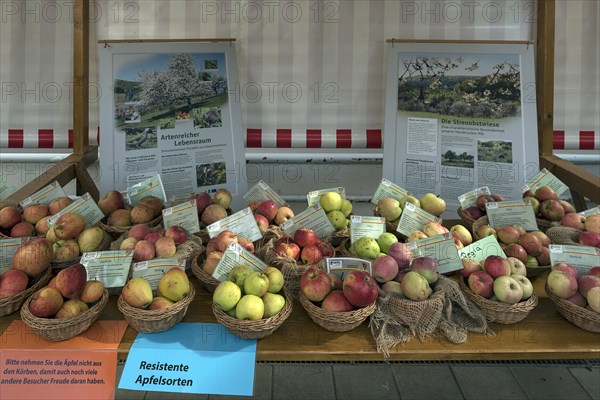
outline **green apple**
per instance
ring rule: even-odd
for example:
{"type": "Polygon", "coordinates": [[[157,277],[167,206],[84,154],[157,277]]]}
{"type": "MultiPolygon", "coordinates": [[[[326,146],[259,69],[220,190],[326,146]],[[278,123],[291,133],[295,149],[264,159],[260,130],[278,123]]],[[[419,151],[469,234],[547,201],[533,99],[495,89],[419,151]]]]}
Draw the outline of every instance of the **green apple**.
{"type": "Polygon", "coordinates": [[[266,318],[272,317],[282,310],[285,305],[285,298],[281,295],[273,293],[267,292],[262,298],[264,305],[264,313],[263,317],[266,318]]]}
{"type": "Polygon", "coordinates": [[[347,225],[347,220],[344,214],[340,211],[331,211],[327,213],[327,216],[329,220],[333,226],[336,231],[339,231],[345,229],[347,225]]]}
{"type": "Polygon", "coordinates": [[[236,307],[234,307],[234,308],[230,310],[225,312],[227,315],[233,318],[237,318],[236,313],[236,307]]]}
{"type": "Polygon", "coordinates": [[[238,302],[241,298],[241,288],[231,281],[222,281],[216,288],[213,294],[213,302],[221,308],[225,312],[229,311],[235,308],[238,302]]]}
{"type": "Polygon", "coordinates": [[[433,193],[427,193],[422,196],[420,200],[421,208],[432,215],[439,216],[445,211],[446,207],[446,202],[441,198],[433,193]]]}
{"type": "Polygon", "coordinates": [[[259,320],[263,318],[264,312],[264,304],[262,299],[256,295],[246,294],[239,301],[236,306],[236,318],[243,320],[259,320]]]}
{"type": "Polygon", "coordinates": [[[352,203],[348,200],[343,198],[340,211],[344,214],[345,217],[348,217],[352,212],[352,208],[353,210],[352,203]]]}
{"type": "Polygon", "coordinates": [[[354,244],[351,244],[349,248],[348,249],[349,251],[352,255],[357,256],[356,250],[355,249],[354,244]]]}
{"type": "Polygon", "coordinates": [[[387,253],[389,249],[392,244],[398,242],[398,238],[393,234],[388,232],[384,232],[378,237],[377,242],[380,248],[380,251],[387,254],[387,253]]]}
{"type": "Polygon", "coordinates": [[[340,211],[342,204],[342,198],[340,194],[336,192],[325,192],[320,196],[319,202],[324,211],[328,213],[331,211],[340,211]]]}
{"type": "Polygon", "coordinates": [[[402,213],[402,209],[398,200],[391,198],[381,198],[377,203],[377,213],[387,221],[392,221],[398,219],[402,213]]]}
{"type": "Polygon", "coordinates": [[[247,276],[255,270],[246,265],[240,264],[229,271],[228,276],[228,280],[233,282],[237,284],[240,288],[244,288],[244,282],[247,276]]]}
{"type": "Polygon", "coordinates": [[[405,207],[406,203],[410,203],[420,208],[421,207],[420,202],[417,198],[411,195],[407,195],[400,199],[399,203],[403,210],[405,207]]]}
{"type": "Polygon", "coordinates": [[[356,252],[359,257],[373,260],[377,258],[380,252],[379,246],[376,240],[370,237],[365,236],[360,238],[354,243],[354,247],[356,252]]]}
{"type": "Polygon", "coordinates": [[[254,271],[248,275],[244,281],[244,293],[261,297],[266,293],[269,287],[269,279],[265,273],[254,271]]]}
{"type": "Polygon", "coordinates": [[[263,272],[269,279],[269,283],[268,292],[273,293],[278,293],[282,288],[284,284],[284,277],[281,271],[273,266],[268,266],[263,272]]]}

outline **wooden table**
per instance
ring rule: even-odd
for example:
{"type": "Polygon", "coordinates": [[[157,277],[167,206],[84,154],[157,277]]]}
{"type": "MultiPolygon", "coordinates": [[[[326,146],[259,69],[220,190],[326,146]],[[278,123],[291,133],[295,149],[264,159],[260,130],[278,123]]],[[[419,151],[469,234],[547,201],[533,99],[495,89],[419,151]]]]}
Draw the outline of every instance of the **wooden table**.
{"type": "MultiPolygon", "coordinates": [[[[421,343],[416,337],[390,351],[390,360],[519,360],[542,359],[587,359],[600,357],[600,334],[583,330],[565,320],[556,310],[551,300],[547,298],[543,288],[547,273],[533,279],[536,294],[540,297],[538,306],[522,321],[516,324],[506,325],[492,323],[491,327],[496,335],[470,334],[467,342],[463,344],[452,344],[445,337],[438,335],[430,337],[421,343]]],[[[350,332],[338,333],[326,331],[313,322],[299,303],[295,302],[292,314],[280,328],[271,335],[258,341],[257,361],[381,361],[385,358],[378,352],[373,338],[366,322],[350,332]]],[[[195,300],[191,304],[183,322],[194,322],[217,323],[210,308],[211,296],[193,276],[192,281],[198,290],[195,300]]],[[[129,326],[118,349],[120,359],[125,359],[137,332],[129,326]]],[[[117,296],[112,296],[100,318],[106,320],[122,319],[122,314],[117,310],[117,296]]],[[[12,320],[20,318],[18,312],[0,319],[0,328],[3,333],[12,320]]]]}

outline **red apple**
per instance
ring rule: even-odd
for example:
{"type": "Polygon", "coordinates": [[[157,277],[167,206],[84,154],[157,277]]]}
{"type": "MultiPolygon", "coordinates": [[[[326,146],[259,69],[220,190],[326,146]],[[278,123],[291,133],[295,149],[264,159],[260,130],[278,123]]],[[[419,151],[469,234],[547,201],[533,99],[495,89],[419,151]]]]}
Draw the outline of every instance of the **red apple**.
{"type": "Polygon", "coordinates": [[[536,259],[538,263],[538,265],[543,266],[551,265],[550,252],[548,247],[542,247],[542,250],[538,256],[536,256],[536,259]]]}
{"type": "Polygon", "coordinates": [[[366,272],[357,270],[352,270],[344,277],[343,284],[343,291],[344,295],[352,305],[358,308],[362,308],[374,303],[377,299],[378,295],[378,287],[373,277],[366,272]]]}
{"type": "Polygon", "coordinates": [[[47,216],[49,212],[48,206],[44,204],[33,204],[29,205],[23,209],[22,217],[24,221],[26,221],[34,225],[41,219],[47,216]]]}
{"type": "Polygon", "coordinates": [[[519,243],[525,250],[529,255],[538,256],[541,252],[543,247],[541,242],[539,238],[531,233],[526,233],[521,235],[519,239],[519,243]]]}
{"type": "Polygon", "coordinates": [[[562,207],[563,207],[565,214],[574,213],[576,213],[576,210],[574,206],[567,201],[565,200],[560,200],[560,199],[558,200],[562,207]]]}
{"type": "Polygon", "coordinates": [[[600,277],[600,266],[595,266],[591,268],[590,268],[588,272],[587,273],[588,275],[592,275],[600,277]]]}
{"type": "Polygon", "coordinates": [[[278,225],[280,225],[294,217],[294,214],[292,210],[288,207],[280,207],[277,211],[274,218],[274,223],[278,225]]]}
{"type": "Polygon", "coordinates": [[[497,236],[499,241],[508,245],[513,243],[517,243],[519,239],[520,235],[519,231],[513,226],[505,226],[497,229],[497,236]]]}
{"type": "Polygon", "coordinates": [[[13,267],[11,267],[2,274],[0,278],[0,298],[11,296],[15,295],[22,292],[27,288],[29,281],[28,275],[24,272],[13,267]]]}
{"type": "Polygon", "coordinates": [[[153,244],[160,238],[164,236],[164,230],[157,230],[159,231],[154,231],[149,233],[144,236],[143,240],[145,240],[150,242],[153,244]]]}
{"type": "Polygon", "coordinates": [[[198,215],[202,215],[204,211],[209,205],[213,204],[213,200],[210,194],[206,192],[205,192],[200,193],[195,195],[197,211],[198,215]]]}
{"type": "Polygon", "coordinates": [[[316,246],[321,240],[312,229],[300,228],[294,234],[294,241],[299,247],[303,248],[309,246],[316,246]]]}
{"type": "Polygon", "coordinates": [[[45,270],[49,266],[53,256],[52,245],[44,238],[34,238],[19,246],[13,257],[12,263],[14,267],[24,272],[31,277],[39,274],[45,270]]]}
{"type": "Polygon", "coordinates": [[[410,249],[408,245],[400,242],[395,242],[390,246],[388,250],[387,255],[395,259],[398,265],[398,268],[401,270],[408,267],[413,259],[413,253],[411,249],[410,249]]]}
{"type": "Polygon", "coordinates": [[[48,205],[49,213],[52,215],[56,214],[67,206],[71,204],[73,202],[69,197],[63,196],[64,197],[59,197],[52,200],[48,205]]]}
{"type": "Polygon", "coordinates": [[[384,283],[393,280],[399,271],[398,265],[394,258],[388,255],[382,255],[373,260],[372,266],[373,276],[378,283],[384,283]]]}
{"type": "Polygon", "coordinates": [[[300,279],[299,284],[299,291],[308,299],[315,302],[318,302],[323,300],[331,290],[331,281],[327,272],[321,269],[314,267],[310,267],[305,272],[300,279]]]}
{"type": "Polygon", "coordinates": [[[49,231],[48,222],[51,217],[53,216],[49,215],[39,220],[35,225],[35,230],[38,235],[45,235],[49,231]]]}
{"type": "Polygon", "coordinates": [[[10,232],[10,236],[14,238],[27,237],[35,236],[35,230],[34,226],[30,223],[26,221],[21,221],[16,224],[11,228],[10,232]]]}
{"type": "Polygon", "coordinates": [[[477,229],[476,233],[479,238],[483,238],[489,236],[493,236],[497,237],[497,233],[495,229],[492,227],[488,225],[482,225],[477,229]]]}
{"type": "Polygon", "coordinates": [[[584,231],[580,233],[579,240],[578,240],[580,244],[587,246],[596,247],[600,247],[600,234],[598,233],[588,231],[584,231]]]}
{"type": "Polygon", "coordinates": [[[19,222],[20,222],[22,218],[21,215],[16,207],[8,206],[0,209],[0,227],[4,229],[10,229],[19,222]]]}
{"type": "Polygon", "coordinates": [[[276,243],[278,245],[281,243],[286,243],[288,244],[295,243],[293,239],[293,238],[284,235],[279,238],[276,243]]]}
{"type": "Polygon", "coordinates": [[[510,276],[511,272],[510,265],[507,260],[499,256],[487,256],[484,262],[484,270],[493,277],[497,278],[501,276],[510,276]]]}
{"type": "Polygon", "coordinates": [[[142,240],[137,242],[134,248],[134,252],[133,259],[136,262],[152,260],[155,256],[155,247],[153,243],[147,240],[142,240]]]}
{"type": "Polygon", "coordinates": [[[563,216],[560,221],[560,225],[567,227],[570,227],[576,229],[583,230],[584,228],[584,224],[585,218],[582,216],[576,213],[568,213],[563,216]]]}
{"type": "Polygon", "coordinates": [[[260,214],[254,214],[254,218],[261,233],[261,234],[265,235],[264,234],[267,230],[269,227],[269,222],[266,217],[260,214]]]}
{"type": "Polygon", "coordinates": [[[291,258],[295,260],[299,260],[301,250],[300,249],[295,243],[290,243],[290,244],[282,242],[277,245],[275,253],[280,256],[283,256],[291,258]]]}
{"type": "Polygon", "coordinates": [[[542,204],[544,201],[551,200],[558,200],[558,196],[554,190],[550,187],[545,185],[538,188],[535,192],[535,198],[539,200],[542,204]]]}
{"type": "Polygon", "coordinates": [[[587,299],[589,290],[595,287],[600,287],[600,277],[592,275],[584,275],[579,278],[577,282],[578,288],[578,292],[587,299]]]}
{"type": "Polygon", "coordinates": [[[565,214],[563,208],[557,200],[544,200],[540,205],[540,212],[544,218],[550,221],[560,221],[565,214]]]}
{"type": "Polygon", "coordinates": [[[323,300],[321,306],[323,309],[334,312],[345,312],[354,310],[354,306],[348,301],[344,295],[342,290],[332,290],[323,300]]]}
{"type": "Polygon", "coordinates": [[[186,242],[188,238],[188,232],[183,228],[179,226],[174,225],[167,228],[164,235],[173,239],[176,245],[180,245],[186,242]]]}
{"type": "Polygon", "coordinates": [[[544,232],[540,231],[533,231],[531,233],[540,239],[541,242],[543,246],[548,246],[550,243],[551,245],[551,240],[544,232]]]}
{"type": "Polygon", "coordinates": [[[266,200],[262,202],[261,202],[257,208],[256,213],[260,214],[266,217],[269,222],[271,222],[275,217],[277,213],[279,207],[274,201],[270,200],[266,200]]]}
{"type": "Polygon", "coordinates": [[[249,252],[254,253],[255,247],[253,242],[249,239],[245,237],[238,236],[238,241],[239,245],[249,252]]]}
{"type": "Polygon", "coordinates": [[[432,257],[421,256],[414,259],[413,260],[410,266],[411,270],[416,272],[425,277],[430,285],[436,282],[439,276],[437,272],[438,264],[437,260],[432,257]]]}
{"type": "MultiPolygon", "coordinates": [[[[159,257],[170,257],[174,256],[177,250],[175,242],[173,238],[165,236],[160,238],[154,243],[156,256],[159,257]]],[[[135,245],[134,250],[135,252],[135,245]]]]}
{"type": "Polygon", "coordinates": [[[215,249],[221,252],[225,252],[229,245],[233,242],[237,243],[238,239],[237,235],[231,230],[224,230],[215,237],[215,249]]]}
{"type": "Polygon", "coordinates": [[[507,257],[514,257],[518,259],[524,263],[526,263],[527,259],[527,253],[525,249],[519,244],[514,243],[509,245],[504,249],[504,251],[507,257]]]}
{"type": "Polygon", "coordinates": [[[98,202],[98,206],[103,213],[107,216],[111,214],[115,210],[124,208],[124,200],[122,195],[119,191],[115,190],[111,190],[104,195],[98,202]]]}
{"type": "Polygon", "coordinates": [[[482,210],[477,206],[469,206],[463,210],[466,215],[472,219],[478,219],[484,216],[485,214],[484,210],[482,210]]]}
{"type": "Polygon", "coordinates": [[[585,307],[587,305],[587,301],[585,297],[584,297],[578,292],[576,292],[573,296],[567,299],[566,300],[572,303],[581,307],[585,307]]]}
{"type": "Polygon", "coordinates": [[[143,240],[147,234],[151,232],[150,228],[145,224],[136,224],[129,230],[128,237],[132,237],[137,239],[138,240],[143,240]]]}
{"type": "Polygon", "coordinates": [[[482,211],[486,211],[486,203],[490,202],[494,202],[496,201],[492,196],[483,194],[479,195],[476,199],[476,206],[482,210],[482,211]]]}
{"type": "Polygon", "coordinates": [[[305,264],[315,264],[323,259],[323,255],[320,249],[316,246],[307,246],[302,249],[301,253],[300,258],[305,264]]]}
{"type": "Polygon", "coordinates": [[[86,219],[81,215],[76,213],[68,212],[59,216],[53,225],[54,235],[59,239],[74,239],[85,229],[86,223],[86,219]]]}
{"type": "Polygon", "coordinates": [[[493,294],[493,289],[494,279],[491,275],[481,269],[470,274],[468,278],[468,285],[471,290],[475,293],[481,296],[486,298],[490,298],[493,294]]]}
{"type": "Polygon", "coordinates": [[[319,242],[316,246],[318,247],[324,257],[331,257],[334,255],[334,251],[335,251],[332,245],[328,243],[323,242],[319,242]]]}

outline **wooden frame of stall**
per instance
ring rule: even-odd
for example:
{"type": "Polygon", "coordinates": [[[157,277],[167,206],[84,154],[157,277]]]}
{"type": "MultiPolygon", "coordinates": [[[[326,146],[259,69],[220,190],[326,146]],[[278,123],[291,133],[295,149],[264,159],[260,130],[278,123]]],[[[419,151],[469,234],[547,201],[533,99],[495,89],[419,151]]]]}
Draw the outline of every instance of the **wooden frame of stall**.
{"type": "MultiPolygon", "coordinates": [[[[73,150],[72,154],[12,194],[9,199],[19,202],[55,180],[64,185],[75,179],[77,194],[89,193],[98,201],[99,191],[86,169],[98,159],[98,147],[89,145],[89,105],[88,101],[89,63],[89,0],[75,0],[74,5],[74,35],[73,68],[74,74],[73,99],[73,150]]],[[[540,168],[545,167],[560,179],[569,185],[574,204],[579,211],[587,209],[585,197],[596,203],[600,203],[600,179],[593,174],[553,154],[554,42],[555,0],[543,0],[538,2],[536,50],[536,65],[538,137],[540,160],[540,168]]]]}

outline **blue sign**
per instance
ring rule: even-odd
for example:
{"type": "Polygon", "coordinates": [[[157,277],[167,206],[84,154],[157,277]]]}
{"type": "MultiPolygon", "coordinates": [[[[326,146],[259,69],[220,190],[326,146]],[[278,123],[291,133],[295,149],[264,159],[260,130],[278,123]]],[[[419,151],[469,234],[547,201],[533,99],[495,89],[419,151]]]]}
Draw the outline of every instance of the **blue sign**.
{"type": "Polygon", "coordinates": [[[179,323],[168,331],[149,334],[139,333],[129,352],[118,388],[131,390],[205,394],[240,395],[250,396],[253,394],[256,353],[256,340],[242,339],[230,333],[221,324],[193,323],[179,323]]]}

